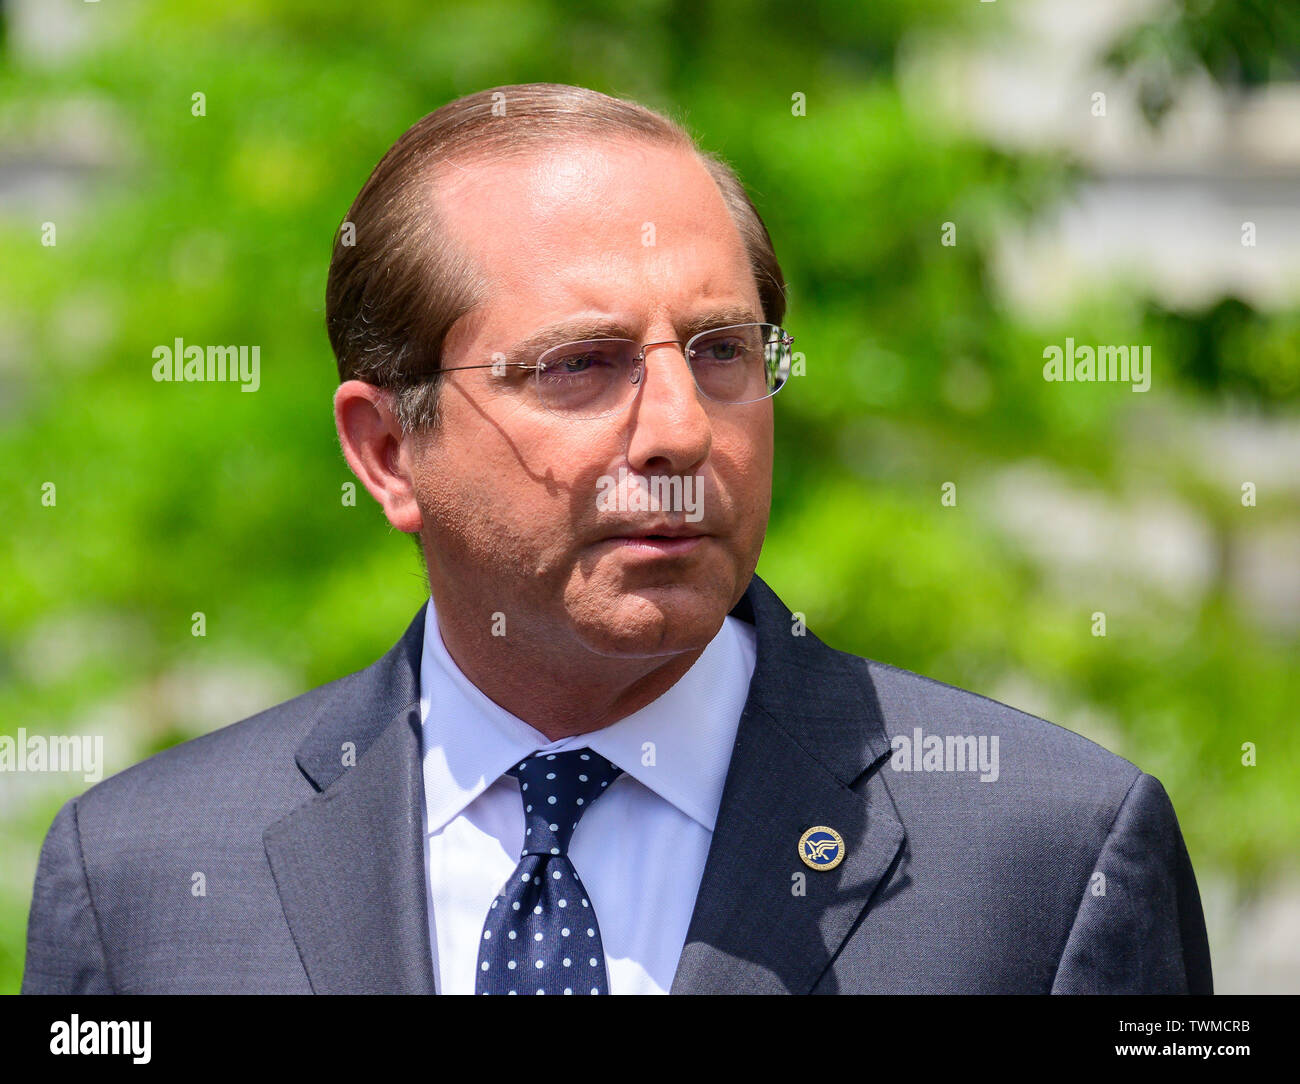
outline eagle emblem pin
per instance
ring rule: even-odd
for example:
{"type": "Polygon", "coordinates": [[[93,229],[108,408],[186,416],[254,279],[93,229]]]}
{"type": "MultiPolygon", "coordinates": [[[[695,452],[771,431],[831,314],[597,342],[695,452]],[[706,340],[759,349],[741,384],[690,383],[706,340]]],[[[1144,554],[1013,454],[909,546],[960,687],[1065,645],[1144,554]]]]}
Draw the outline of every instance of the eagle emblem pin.
{"type": "Polygon", "coordinates": [[[815,826],[804,832],[799,841],[798,851],[801,859],[808,868],[820,871],[829,871],[838,866],[843,860],[845,849],[843,838],[838,832],[828,826],[815,826]]]}

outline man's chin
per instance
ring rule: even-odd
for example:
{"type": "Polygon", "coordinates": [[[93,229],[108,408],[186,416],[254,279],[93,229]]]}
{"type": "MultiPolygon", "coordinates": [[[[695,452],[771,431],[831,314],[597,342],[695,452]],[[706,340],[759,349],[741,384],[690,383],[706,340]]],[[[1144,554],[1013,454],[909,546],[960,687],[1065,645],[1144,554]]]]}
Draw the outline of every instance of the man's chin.
{"type": "Polygon", "coordinates": [[[730,598],[715,580],[709,584],[678,583],[630,588],[614,593],[584,593],[584,597],[570,600],[569,610],[577,635],[592,652],[600,656],[632,658],[666,656],[702,650],[718,632],[730,607],[730,598]]]}

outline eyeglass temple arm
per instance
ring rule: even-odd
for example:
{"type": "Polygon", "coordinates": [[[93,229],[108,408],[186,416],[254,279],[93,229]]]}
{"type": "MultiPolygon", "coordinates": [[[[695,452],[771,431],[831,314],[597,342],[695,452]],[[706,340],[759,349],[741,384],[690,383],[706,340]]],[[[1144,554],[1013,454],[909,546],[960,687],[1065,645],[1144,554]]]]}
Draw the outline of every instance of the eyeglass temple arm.
{"type": "Polygon", "coordinates": [[[445,366],[434,369],[414,371],[402,374],[406,376],[432,376],[442,372],[485,369],[517,368],[533,370],[541,367],[535,363],[505,362],[497,362],[489,364],[458,366],[445,366]]]}

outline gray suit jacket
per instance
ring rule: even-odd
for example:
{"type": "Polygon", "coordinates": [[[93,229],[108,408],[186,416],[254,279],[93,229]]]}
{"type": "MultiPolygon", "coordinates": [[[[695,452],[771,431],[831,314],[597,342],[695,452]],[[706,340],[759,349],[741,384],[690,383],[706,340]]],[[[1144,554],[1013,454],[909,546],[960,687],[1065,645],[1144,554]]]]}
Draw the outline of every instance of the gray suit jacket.
{"type": "MultiPolygon", "coordinates": [[[[829,648],[810,634],[797,636],[787,607],[756,577],[733,614],[757,626],[757,666],[737,735],[715,831],[672,992],[833,993],[1211,992],[1210,953],[1195,879],[1170,800],[1157,780],[1080,736],[986,698],[829,648]],[[953,763],[929,771],[892,753],[891,737],[919,735],[998,737],[999,771],[995,781],[953,763]],[[841,833],[846,856],[833,871],[809,870],[797,854],[800,835],[821,824],[841,833]]],[[[434,992],[423,858],[418,680],[424,623],[422,610],[394,648],[372,666],[231,726],[165,751],[91,788],[61,808],[42,847],[29,923],[24,993],[434,992]],[[344,767],[344,743],[355,744],[355,765],[344,767]]]]}

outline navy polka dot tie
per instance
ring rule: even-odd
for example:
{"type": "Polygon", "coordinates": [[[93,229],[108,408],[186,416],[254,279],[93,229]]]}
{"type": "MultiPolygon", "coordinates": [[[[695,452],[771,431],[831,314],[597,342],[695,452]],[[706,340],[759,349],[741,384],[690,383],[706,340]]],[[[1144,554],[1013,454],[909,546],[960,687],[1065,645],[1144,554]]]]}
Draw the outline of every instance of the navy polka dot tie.
{"type": "Polygon", "coordinates": [[[489,909],[480,939],[476,994],[606,994],[608,990],[603,948],[594,909],[566,851],[581,816],[620,773],[621,769],[590,749],[531,756],[508,771],[520,781],[526,828],[520,863],[489,909]]]}

